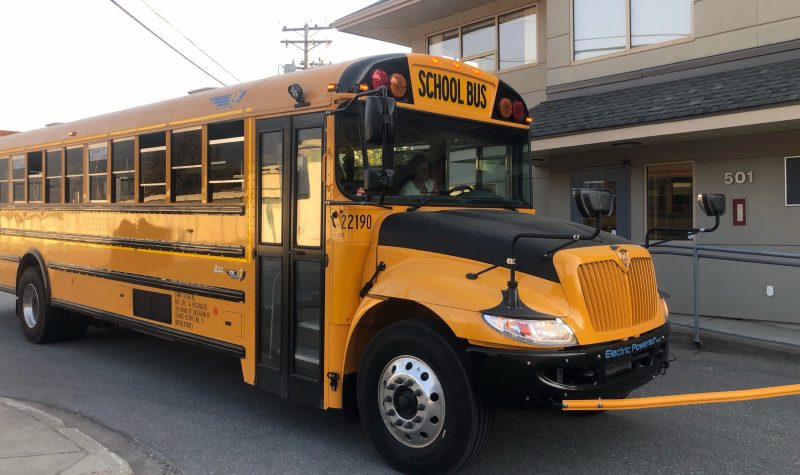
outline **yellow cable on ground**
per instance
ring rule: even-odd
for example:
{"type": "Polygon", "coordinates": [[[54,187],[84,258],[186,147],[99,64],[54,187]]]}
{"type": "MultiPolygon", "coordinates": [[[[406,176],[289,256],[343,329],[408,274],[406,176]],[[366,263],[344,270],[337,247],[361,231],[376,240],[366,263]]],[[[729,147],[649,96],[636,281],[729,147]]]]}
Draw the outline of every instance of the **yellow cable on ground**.
{"type": "Polygon", "coordinates": [[[780,386],[742,390],[702,393],[683,394],[626,399],[564,400],[562,404],[562,411],[619,410],[627,410],[699,404],[731,402],[796,395],[800,395],[800,384],[780,386]]]}

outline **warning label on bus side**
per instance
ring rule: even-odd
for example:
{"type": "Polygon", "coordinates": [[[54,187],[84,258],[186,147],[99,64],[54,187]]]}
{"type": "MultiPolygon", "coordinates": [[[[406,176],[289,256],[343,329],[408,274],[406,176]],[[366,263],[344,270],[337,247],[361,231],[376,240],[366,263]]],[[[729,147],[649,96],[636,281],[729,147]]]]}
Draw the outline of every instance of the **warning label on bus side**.
{"type": "Polygon", "coordinates": [[[173,312],[176,326],[184,327],[189,329],[193,328],[195,324],[204,324],[209,316],[208,308],[208,304],[195,301],[195,295],[185,293],[176,293],[173,303],[173,312]]]}

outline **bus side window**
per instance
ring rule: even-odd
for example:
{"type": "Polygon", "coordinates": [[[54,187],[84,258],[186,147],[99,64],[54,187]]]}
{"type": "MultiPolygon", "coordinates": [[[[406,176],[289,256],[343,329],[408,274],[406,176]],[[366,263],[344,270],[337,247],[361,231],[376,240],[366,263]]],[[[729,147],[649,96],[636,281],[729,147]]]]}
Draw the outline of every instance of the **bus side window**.
{"type": "Polygon", "coordinates": [[[134,158],[135,138],[129,138],[115,140],[112,145],[112,174],[113,178],[112,191],[112,202],[125,203],[134,202],[134,158]]]}
{"type": "Polygon", "coordinates": [[[173,202],[200,202],[202,198],[202,127],[196,127],[190,129],[176,130],[172,132],[171,148],[172,186],[173,202]]]}
{"type": "Polygon", "coordinates": [[[51,150],[46,152],[46,199],[48,203],[54,203],[58,204],[62,203],[63,195],[61,186],[62,178],[62,157],[63,153],[61,149],[51,150]]]}
{"type": "Polygon", "coordinates": [[[27,154],[28,164],[28,202],[42,202],[42,174],[43,170],[42,165],[42,154],[41,150],[36,152],[31,152],[27,154]]]}
{"type": "Polygon", "coordinates": [[[89,146],[88,167],[89,191],[89,198],[91,202],[103,202],[107,201],[108,167],[108,147],[107,143],[94,144],[89,146]]]}
{"type": "Polygon", "coordinates": [[[208,198],[210,202],[224,202],[243,203],[244,163],[244,126],[243,121],[233,121],[213,124],[208,125],[208,198]]]}
{"type": "Polygon", "coordinates": [[[66,203],[83,203],[83,147],[67,148],[66,153],[66,203]]]}
{"type": "Polygon", "coordinates": [[[9,175],[9,161],[8,157],[0,158],[0,203],[9,203],[9,185],[8,181],[9,175]]]}
{"type": "Polygon", "coordinates": [[[12,156],[12,175],[13,197],[13,202],[25,202],[25,155],[19,155],[17,156],[12,156]]]}
{"type": "Polygon", "coordinates": [[[140,136],[139,141],[139,147],[140,189],[140,197],[143,202],[148,203],[166,203],[166,135],[163,131],[158,133],[148,134],[140,136]]]}

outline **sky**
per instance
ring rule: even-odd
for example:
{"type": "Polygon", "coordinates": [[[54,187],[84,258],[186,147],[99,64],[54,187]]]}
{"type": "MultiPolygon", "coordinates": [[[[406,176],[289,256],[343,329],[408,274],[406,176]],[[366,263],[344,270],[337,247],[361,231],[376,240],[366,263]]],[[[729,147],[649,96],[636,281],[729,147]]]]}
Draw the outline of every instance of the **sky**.
{"type": "MultiPolygon", "coordinates": [[[[0,90],[3,98],[0,107],[0,130],[26,131],[44,127],[47,123],[71,121],[185,95],[191,90],[220,84],[184,59],[139,25],[109,0],[0,0],[0,90]]],[[[339,18],[371,4],[376,0],[299,0],[291,1],[253,0],[115,0],[122,6],[191,59],[229,86],[238,82],[170,27],[170,23],[243,82],[279,74],[282,64],[302,61],[303,53],[297,47],[280,44],[281,39],[299,40],[302,34],[281,31],[283,27],[301,27],[305,24],[325,26],[339,18]],[[148,5],[169,22],[160,19],[148,5]]],[[[404,47],[329,30],[317,32],[315,39],[332,40],[330,47],[322,45],[311,51],[311,59],[334,63],[365,55],[409,51],[404,47]]]]}

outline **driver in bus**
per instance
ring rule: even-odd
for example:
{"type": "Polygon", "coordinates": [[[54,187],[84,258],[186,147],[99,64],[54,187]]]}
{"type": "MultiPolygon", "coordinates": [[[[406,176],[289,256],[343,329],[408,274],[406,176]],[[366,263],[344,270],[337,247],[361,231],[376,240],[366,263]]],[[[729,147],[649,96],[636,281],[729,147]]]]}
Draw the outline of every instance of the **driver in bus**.
{"type": "Polygon", "coordinates": [[[439,190],[436,181],[430,178],[431,168],[431,163],[427,156],[423,154],[417,154],[411,158],[408,165],[409,169],[413,171],[414,175],[403,185],[400,191],[400,195],[424,195],[433,193],[439,190]]]}

